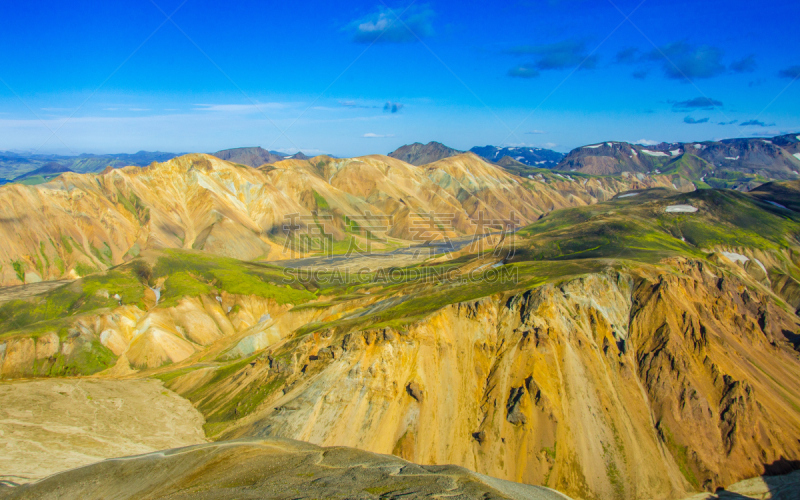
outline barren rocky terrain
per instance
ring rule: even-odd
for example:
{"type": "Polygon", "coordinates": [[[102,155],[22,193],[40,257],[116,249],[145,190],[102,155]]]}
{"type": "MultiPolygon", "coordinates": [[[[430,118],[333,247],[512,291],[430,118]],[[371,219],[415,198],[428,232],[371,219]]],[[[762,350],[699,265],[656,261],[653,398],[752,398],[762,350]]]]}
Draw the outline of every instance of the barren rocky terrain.
{"type": "Polygon", "coordinates": [[[17,499],[49,499],[117,498],[144,499],[174,498],[181,499],[255,498],[353,498],[366,499],[389,498],[480,498],[534,500],[555,500],[568,498],[556,492],[542,487],[522,485],[485,476],[454,466],[420,466],[392,456],[380,455],[342,447],[322,448],[302,442],[272,438],[257,440],[231,441],[170,450],[140,456],[114,459],[53,476],[43,481],[3,493],[0,488],[0,498],[17,499]]]}
{"type": "Polygon", "coordinates": [[[0,480],[20,484],[38,480],[58,472],[87,465],[107,458],[148,453],[163,449],[206,442],[202,429],[203,417],[184,399],[167,389],[157,380],[57,379],[0,383],[0,480]]]}

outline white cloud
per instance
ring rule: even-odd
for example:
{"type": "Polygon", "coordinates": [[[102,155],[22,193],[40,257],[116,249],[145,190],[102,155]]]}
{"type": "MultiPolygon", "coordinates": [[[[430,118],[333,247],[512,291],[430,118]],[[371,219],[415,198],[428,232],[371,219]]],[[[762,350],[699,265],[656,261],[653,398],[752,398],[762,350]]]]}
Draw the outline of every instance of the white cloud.
{"type": "Polygon", "coordinates": [[[386,135],[371,133],[366,133],[361,137],[368,138],[389,138],[394,137],[394,134],[386,134],[386,135]]]}
{"type": "Polygon", "coordinates": [[[223,113],[257,113],[267,109],[283,109],[289,107],[290,103],[271,102],[269,103],[241,104],[194,104],[196,111],[225,112],[223,113]]]}
{"type": "Polygon", "coordinates": [[[360,43],[402,43],[415,42],[420,39],[432,36],[434,32],[432,25],[434,12],[426,6],[416,6],[412,5],[404,9],[393,10],[383,7],[362,18],[349,23],[344,30],[351,31],[353,41],[360,43]]]}
{"type": "Polygon", "coordinates": [[[546,134],[547,132],[540,130],[533,130],[531,131],[525,132],[525,134],[532,135],[546,134]]]}
{"type": "Polygon", "coordinates": [[[647,146],[651,146],[659,144],[659,142],[657,141],[645,139],[641,139],[637,141],[635,141],[635,144],[643,145],[647,146]]]}

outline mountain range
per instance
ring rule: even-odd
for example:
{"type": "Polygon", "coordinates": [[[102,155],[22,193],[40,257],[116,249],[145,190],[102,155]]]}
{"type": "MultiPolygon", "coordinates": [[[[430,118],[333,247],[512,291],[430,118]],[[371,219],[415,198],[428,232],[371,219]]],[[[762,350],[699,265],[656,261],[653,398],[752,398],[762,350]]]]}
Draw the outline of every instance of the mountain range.
{"type": "MultiPolygon", "coordinates": [[[[553,168],[563,159],[564,154],[542,148],[522,147],[498,147],[489,145],[482,147],[473,147],[470,152],[496,163],[506,157],[512,158],[516,161],[529,166],[544,168],[553,168]]],[[[414,165],[422,165],[464,153],[463,151],[450,148],[438,142],[433,141],[426,144],[417,143],[403,146],[387,155],[414,165]]]]}
{"type": "MultiPolygon", "coordinates": [[[[562,172],[577,172],[598,175],[614,175],[644,173],[659,173],[674,174],[698,187],[729,188],[746,191],[771,180],[793,180],[800,176],[800,141],[796,133],[770,138],[746,138],[686,143],[665,143],[646,145],[612,141],[579,147],[565,154],[543,148],[525,147],[500,147],[492,146],[474,147],[469,151],[515,174],[525,177],[539,173],[539,169],[548,169],[562,172]]],[[[180,154],[140,152],[132,155],[81,155],[77,157],[61,157],[50,155],[18,155],[7,153],[0,154],[0,184],[9,182],[38,183],[52,179],[58,171],[99,172],[109,166],[115,168],[132,165],[144,166],[156,161],[165,161],[180,154]],[[37,172],[46,164],[48,172],[37,172]]],[[[420,166],[465,153],[436,142],[418,143],[403,146],[387,155],[416,166],[420,166]]],[[[278,162],[287,159],[310,159],[300,151],[292,155],[275,151],[268,151],[260,147],[245,147],[218,151],[212,155],[234,163],[255,167],[278,162]]]]}
{"type": "Polygon", "coordinates": [[[543,168],[555,168],[563,159],[565,155],[561,153],[547,149],[530,147],[506,147],[487,146],[483,147],[473,147],[470,151],[486,159],[497,163],[501,162],[505,157],[528,166],[543,168]]]}
{"type": "MultiPolygon", "coordinates": [[[[146,166],[154,162],[163,162],[182,155],[181,153],[168,153],[141,151],[133,154],[107,154],[103,155],[85,154],[70,156],[43,154],[33,154],[9,152],[0,152],[0,184],[11,182],[20,182],[28,184],[36,184],[52,179],[55,174],[63,172],[98,173],[109,167],[118,168],[129,166],[146,166]]],[[[255,167],[289,158],[302,159],[309,158],[300,152],[292,155],[275,151],[267,151],[259,147],[248,147],[218,151],[213,155],[233,162],[255,167]]]]}
{"type": "MultiPolygon", "coordinates": [[[[624,142],[604,142],[575,149],[565,155],[541,148],[519,147],[500,148],[492,146],[472,148],[470,151],[518,175],[524,176],[535,175],[538,167],[563,172],[577,172],[598,175],[614,175],[644,173],[676,175],[700,188],[705,187],[729,188],[746,191],[771,180],[794,180],[800,176],[800,141],[795,133],[766,139],[762,138],[734,139],[688,143],[662,143],[649,146],[624,142]]],[[[389,155],[419,165],[461,153],[438,143],[432,142],[426,145],[418,143],[400,148],[389,155]]]]}
{"type": "Polygon", "coordinates": [[[507,155],[495,162],[469,152],[451,155],[438,146],[406,150],[415,159],[445,152],[449,156],[418,166],[390,156],[287,158],[255,167],[205,154],[187,154],[143,167],[108,168],[99,173],[66,172],[41,184],[0,186],[0,300],[0,378],[14,382],[1,384],[0,433],[13,443],[0,459],[0,498],[118,497],[325,496],[368,498],[437,495],[491,498],[681,499],[750,481],[778,493],[763,476],[791,472],[800,462],[800,180],[768,180],[756,186],[713,187],[723,170],[750,177],[786,175],[797,142],[775,137],[772,148],[749,140],[731,145],[747,154],[702,180],[708,160],[672,145],[648,146],[613,143],[571,152],[555,169],[530,166],[507,155]]]}
{"type": "Polygon", "coordinates": [[[609,142],[586,146],[571,151],[555,169],[559,170],[609,175],[618,174],[623,171],[636,172],[673,172],[693,181],[699,186],[706,185],[748,190],[770,180],[794,180],[800,176],[800,142],[797,135],[793,134],[766,139],[757,138],[724,140],[716,142],[682,143],[663,143],[651,146],[643,146],[620,142],[609,142]]]}
{"type": "Polygon", "coordinates": [[[8,284],[82,276],[123,263],[149,248],[195,249],[240,259],[285,260],[283,226],[293,212],[305,218],[304,227],[311,223],[314,213],[330,214],[328,226],[335,241],[344,242],[353,237],[363,239],[349,218],[366,217],[360,224],[369,226],[392,217],[383,232],[397,245],[410,243],[417,233],[413,226],[418,213],[453,214],[445,231],[434,226],[432,232],[467,237],[481,214],[491,220],[508,220],[512,213],[524,225],[553,210],[605,201],[622,191],[654,187],[674,187],[675,181],[667,176],[574,177],[544,170],[533,179],[522,180],[475,155],[468,153],[418,167],[381,155],[339,160],[324,155],[307,160],[283,160],[257,169],[201,154],[187,155],[145,167],[110,168],[99,174],[65,173],[44,185],[9,184],[0,189],[0,283],[8,284]]]}
{"type": "Polygon", "coordinates": [[[0,152],[0,183],[7,182],[12,179],[22,179],[31,172],[47,165],[49,172],[55,172],[59,167],[64,171],[87,172],[99,172],[109,166],[114,167],[120,167],[133,165],[138,166],[145,166],[155,161],[166,161],[181,154],[143,151],[131,154],[109,154],[105,155],[83,154],[75,156],[7,152],[0,152]]]}

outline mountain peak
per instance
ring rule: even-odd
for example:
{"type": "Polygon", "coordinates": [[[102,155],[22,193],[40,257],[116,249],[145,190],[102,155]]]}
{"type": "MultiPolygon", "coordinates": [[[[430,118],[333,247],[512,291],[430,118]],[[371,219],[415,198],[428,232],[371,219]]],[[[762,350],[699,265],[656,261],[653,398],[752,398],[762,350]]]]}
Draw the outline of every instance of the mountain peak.
{"type": "Polygon", "coordinates": [[[435,141],[432,141],[427,144],[422,144],[418,142],[409,145],[405,145],[390,153],[388,156],[404,161],[413,165],[420,166],[463,153],[463,151],[457,150],[435,141]]]}
{"type": "Polygon", "coordinates": [[[242,147],[222,150],[212,154],[220,159],[253,167],[258,167],[265,164],[272,163],[283,160],[285,157],[266,150],[259,146],[257,147],[242,147]]]}

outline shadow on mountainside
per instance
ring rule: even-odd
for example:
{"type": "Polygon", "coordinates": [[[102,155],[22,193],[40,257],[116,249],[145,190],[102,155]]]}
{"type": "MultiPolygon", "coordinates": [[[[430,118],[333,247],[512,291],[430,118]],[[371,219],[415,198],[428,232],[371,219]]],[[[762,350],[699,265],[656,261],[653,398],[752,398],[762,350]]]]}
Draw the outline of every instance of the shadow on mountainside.
{"type": "Polygon", "coordinates": [[[742,499],[751,500],[755,499],[772,500],[800,500],[800,461],[782,458],[766,466],[764,475],[739,482],[729,486],[728,490],[720,488],[715,493],[704,496],[694,496],[692,500],[698,499],[709,500],[731,500],[742,499]]]}

